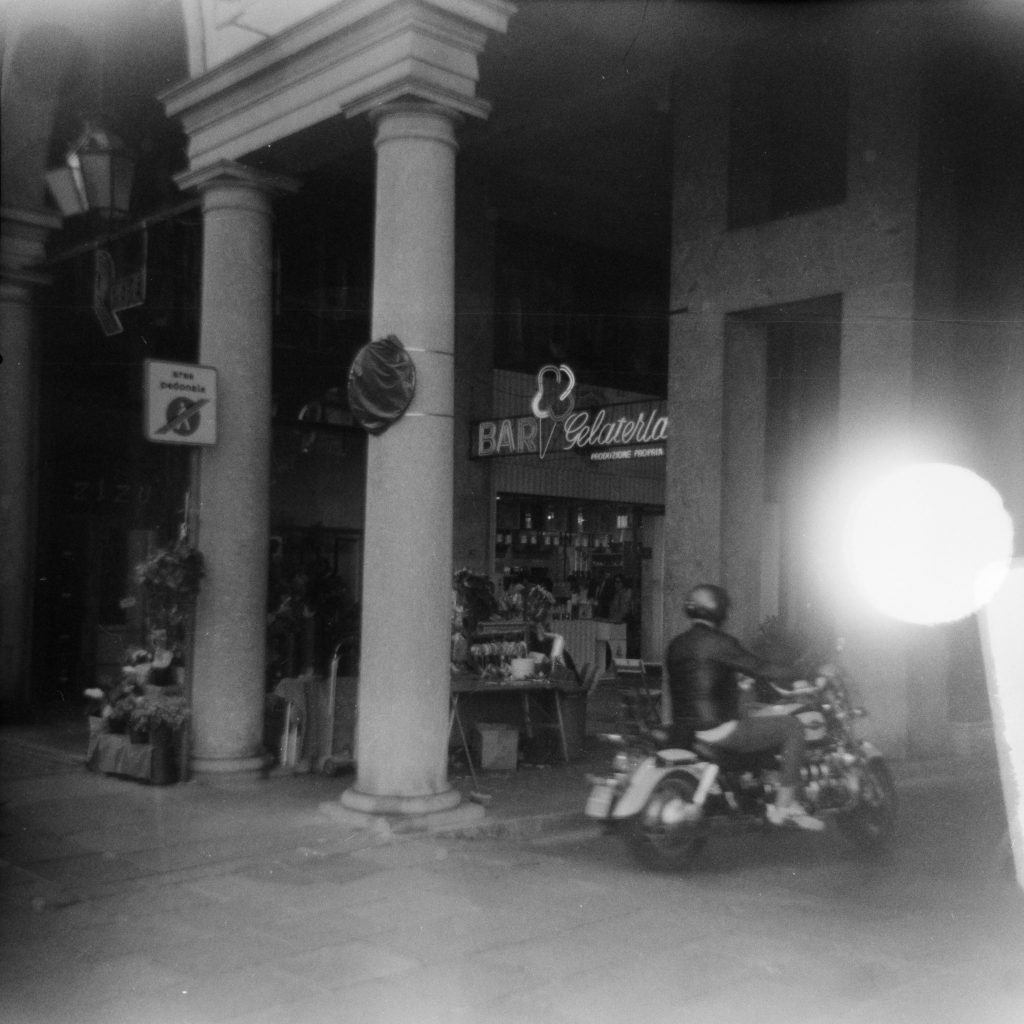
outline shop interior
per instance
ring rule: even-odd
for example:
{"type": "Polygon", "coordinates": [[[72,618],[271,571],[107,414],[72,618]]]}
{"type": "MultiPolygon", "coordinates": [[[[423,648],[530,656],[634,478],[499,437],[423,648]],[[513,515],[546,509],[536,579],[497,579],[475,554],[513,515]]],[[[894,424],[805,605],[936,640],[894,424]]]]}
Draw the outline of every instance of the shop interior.
{"type": "MultiPolygon", "coordinates": [[[[624,619],[630,614],[625,608],[612,608],[613,584],[617,576],[639,596],[646,552],[640,541],[644,516],[660,514],[662,510],[629,504],[501,493],[496,496],[494,567],[497,585],[504,590],[516,580],[543,585],[552,592],[555,602],[552,619],[624,619]]],[[[633,614],[641,612],[638,599],[633,614]]]]}

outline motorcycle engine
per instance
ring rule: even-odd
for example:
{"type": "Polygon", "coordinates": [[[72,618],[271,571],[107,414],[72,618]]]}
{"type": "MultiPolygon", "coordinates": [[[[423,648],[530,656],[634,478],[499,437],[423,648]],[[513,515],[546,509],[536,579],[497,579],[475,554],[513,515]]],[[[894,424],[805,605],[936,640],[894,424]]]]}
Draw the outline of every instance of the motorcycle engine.
{"type": "Polygon", "coordinates": [[[805,764],[801,769],[805,796],[809,803],[819,809],[836,809],[841,808],[852,802],[857,792],[856,781],[844,756],[838,753],[828,753],[805,764]]]}
{"type": "Polygon", "coordinates": [[[824,716],[819,710],[806,710],[798,713],[797,717],[804,729],[805,739],[807,743],[816,743],[825,740],[827,735],[827,724],[824,716]]]}

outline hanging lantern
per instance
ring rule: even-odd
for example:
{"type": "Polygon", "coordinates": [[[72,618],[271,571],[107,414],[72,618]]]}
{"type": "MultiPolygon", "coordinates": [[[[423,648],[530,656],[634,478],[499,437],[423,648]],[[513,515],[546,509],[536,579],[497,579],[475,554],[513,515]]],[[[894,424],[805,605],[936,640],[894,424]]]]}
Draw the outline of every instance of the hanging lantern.
{"type": "Polygon", "coordinates": [[[64,164],[47,172],[46,179],[48,187],[62,214],[65,218],[91,212],[108,222],[126,219],[129,214],[135,162],[120,138],[95,122],[86,122],[84,130],[69,149],[64,164]]]}

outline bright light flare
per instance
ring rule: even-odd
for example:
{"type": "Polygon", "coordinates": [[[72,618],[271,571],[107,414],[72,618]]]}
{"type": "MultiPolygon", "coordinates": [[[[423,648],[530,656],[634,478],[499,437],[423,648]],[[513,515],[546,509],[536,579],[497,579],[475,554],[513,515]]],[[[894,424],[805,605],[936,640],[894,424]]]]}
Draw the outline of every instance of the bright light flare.
{"type": "Polygon", "coordinates": [[[922,624],[949,622],[962,618],[986,604],[1004,581],[1012,552],[1013,526],[997,491],[983,479],[963,467],[939,463],[909,465],[889,474],[867,487],[851,508],[845,533],[844,556],[855,585],[876,608],[899,620],[922,624]]]}

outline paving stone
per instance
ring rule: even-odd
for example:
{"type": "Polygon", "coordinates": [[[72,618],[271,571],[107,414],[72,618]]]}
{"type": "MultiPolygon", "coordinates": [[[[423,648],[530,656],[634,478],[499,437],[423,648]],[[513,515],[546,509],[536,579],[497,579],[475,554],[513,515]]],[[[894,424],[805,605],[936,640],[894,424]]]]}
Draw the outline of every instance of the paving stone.
{"type": "MultiPolygon", "coordinates": [[[[289,1006],[311,995],[311,985],[268,965],[257,965],[235,970],[224,971],[192,980],[179,988],[165,990],[166,1003],[176,1002],[175,1013],[177,1018],[190,1024],[211,1024],[236,1017],[244,1017],[275,1007],[283,1019],[291,1020],[289,1006]]],[[[319,995],[319,990],[313,989],[312,994],[319,995]]]]}
{"type": "Polygon", "coordinates": [[[448,856],[447,848],[435,841],[414,839],[397,842],[380,843],[353,852],[352,857],[358,860],[363,860],[380,868],[390,869],[422,865],[433,865],[440,861],[446,860],[448,856]]]}
{"type": "Polygon", "coordinates": [[[325,946],[339,945],[353,940],[370,939],[394,927],[394,922],[372,920],[347,912],[332,908],[305,915],[277,919],[268,923],[267,932],[276,938],[302,949],[312,950],[325,946]]]}
{"type": "MultiPolygon", "coordinates": [[[[464,1009],[433,1005],[419,994],[396,985],[392,977],[367,981],[333,992],[334,1003],[326,1007],[322,1000],[309,1000],[301,1006],[303,1017],[296,1016],[288,1019],[306,1024],[346,1024],[350,1021],[360,1024],[488,1024],[486,1018],[481,1018],[475,1008],[464,1009]]],[[[258,1024],[285,1024],[265,1014],[258,1024]]],[[[256,1024],[247,1020],[238,1019],[237,1024],[256,1024]]],[[[541,1020],[535,1018],[533,1024],[542,1024],[541,1020]]]]}
{"type": "Polygon", "coordinates": [[[181,983],[182,976],[136,953],[102,959],[62,961],[59,968],[63,975],[62,984],[57,986],[45,982],[43,974],[23,975],[20,979],[6,982],[0,1005],[0,1012],[6,1005],[8,1013],[4,1019],[17,1022],[20,1014],[50,1016],[64,1014],[71,1006],[83,1012],[90,1007],[117,999],[141,996],[164,991],[181,983]]]}
{"type": "Polygon", "coordinates": [[[358,940],[338,945],[323,946],[310,952],[293,955],[282,960],[276,965],[278,969],[328,989],[344,988],[368,980],[395,976],[415,970],[420,966],[417,961],[393,952],[386,945],[368,941],[358,940]]]}
{"type": "Polygon", "coordinates": [[[531,982],[527,973],[509,964],[500,966],[484,964],[473,957],[462,961],[420,967],[403,974],[395,979],[395,985],[409,991],[411,996],[418,994],[426,1005],[446,1008],[450,1010],[487,1006],[503,999],[531,982]]]}

